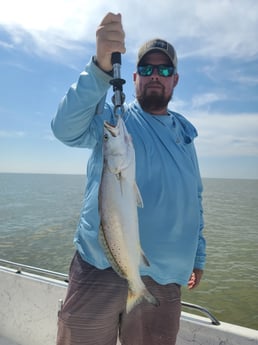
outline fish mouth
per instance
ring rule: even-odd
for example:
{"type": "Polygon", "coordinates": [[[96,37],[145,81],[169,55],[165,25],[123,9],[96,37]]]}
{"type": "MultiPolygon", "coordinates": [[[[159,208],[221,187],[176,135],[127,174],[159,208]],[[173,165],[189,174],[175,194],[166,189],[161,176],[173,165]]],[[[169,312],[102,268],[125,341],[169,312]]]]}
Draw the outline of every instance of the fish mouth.
{"type": "Polygon", "coordinates": [[[116,125],[114,125],[106,121],[104,121],[104,128],[107,129],[110,134],[114,137],[118,136],[119,134],[119,119],[116,125]]]}
{"type": "Polygon", "coordinates": [[[113,129],[117,127],[117,126],[110,123],[106,121],[104,123],[104,127],[108,129],[113,129]]]}

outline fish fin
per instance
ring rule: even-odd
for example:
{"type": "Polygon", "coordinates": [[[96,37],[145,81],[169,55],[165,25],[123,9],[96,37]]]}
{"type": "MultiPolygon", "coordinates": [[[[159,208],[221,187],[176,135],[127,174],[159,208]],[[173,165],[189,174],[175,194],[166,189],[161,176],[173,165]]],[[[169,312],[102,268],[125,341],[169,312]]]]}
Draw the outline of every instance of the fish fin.
{"type": "Polygon", "coordinates": [[[144,299],[150,303],[157,307],[158,305],[159,307],[160,303],[157,298],[152,295],[146,288],[143,288],[140,293],[137,294],[135,293],[129,288],[128,290],[128,294],[126,308],[126,312],[128,313],[136,306],[141,303],[144,299]]]}
{"type": "Polygon", "coordinates": [[[137,185],[135,181],[134,185],[134,189],[136,197],[137,206],[143,208],[143,201],[141,195],[141,194],[137,185]]]}
{"type": "Polygon", "coordinates": [[[141,262],[142,262],[144,266],[148,266],[149,268],[150,264],[146,256],[145,257],[145,252],[144,254],[143,250],[141,250],[141,262]]]}

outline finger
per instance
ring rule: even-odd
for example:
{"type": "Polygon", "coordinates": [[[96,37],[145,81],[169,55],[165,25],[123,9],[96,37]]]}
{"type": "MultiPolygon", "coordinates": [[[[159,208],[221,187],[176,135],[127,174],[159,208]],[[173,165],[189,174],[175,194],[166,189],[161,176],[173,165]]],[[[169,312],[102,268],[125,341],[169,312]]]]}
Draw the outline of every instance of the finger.
{"type": "Polygon", "coordinates": [[[124,39],[125,35],[123,30],[121,29],[117,29],[116,27],[108,28],[108,29],[105,27],[99,27],[97,30],[97,38],[103,42],[107,41],[108,42],[116,42],[124,44],[124,39]]]}
{"type": "Polygon", "coordinates": [[[115,51],[120,51],[118,52],[124,53],[125,51],[124,32],[111,30],[109,31],[103,28],[99,28],[97,33],[97,37],[99,44],[101,41],[102,49],[107,53],[115,51]]]}
{"type": "Polygon", "coordinates": [[[125,51],[125,45],[124,41],[125,35],[122,25],[121,20],[121,16],[120,14],[116,15],[112,13],[108,13],[104,18],[101,23],[96,32],[97,39],[101,46],[106,52],[107,53],[111,53],[114,51],[118,51],[122,53],[126,52],[125,51]]]}
{"type": "Polygon", "coordinates": [[[116,14],[109,12],[102,20],[100,24],[100,26],[108,24],[115,22],[121,23],[121,15],[120,13],[116,14]]]}
{"type": "Polygon", "coordinates": [[[196,276],[194,272],[193,272],[190,277],[188,283],[188,289],[190,289],[194,288],[196,281],[196,276]]]}

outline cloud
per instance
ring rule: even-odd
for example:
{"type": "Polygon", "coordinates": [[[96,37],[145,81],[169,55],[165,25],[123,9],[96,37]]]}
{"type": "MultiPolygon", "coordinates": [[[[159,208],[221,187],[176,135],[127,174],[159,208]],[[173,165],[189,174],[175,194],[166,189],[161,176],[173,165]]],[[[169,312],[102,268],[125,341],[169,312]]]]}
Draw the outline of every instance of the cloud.
{"type": "Polygon", "coordinates": [[[149,0],[147,7],[145,2],[140,2],[136,0],[127,1],[115,0],[108,2],[101,0],[54,0],[35,1],[29,0],[9,0],[1,10],[0,17],[0,24],[4,30],[8,32],[10,41],[2,44],[24,46],[29,51],[28,45],[37,47],[40,52],[55,55],[60,53],[64,49],[68,49],[75,53],[85,48],[87,44],[95,45],[95,34],[96,28],[105,13],[109,11],[122,13],[128,51],[135,55],[135,50],[144,40],[154,36],[161,36],[170,40],[175,43],[181,57],[196,56],[224,57],[254,59],[258,54],[258,42],[257,38],[258,26],[258,4],[256,0],[226,0],[222,1],[212,0],[208,2],[201,0],[192,1],[184,0],[179,1],[175,0],[160,2],[158,6],[159,15],[157,15],[157,3],[153,0],[149,0]]]}
{"type": "MultiPolygon", "coordinates": [[[[238,84],[242,84],[252,86],[258,85],[258,76],[257,71],[253,73],[250,71],[247,72],[242,69],[241,70],[237,69],[234,70],[229,72],[228,75],[228,80],[234,81],[238,83],[238,84]]],[[[255,67],[258,68],[258,66],[255,67]]]]}
{"type": "Polygon", "coordinates": [[[13,48],[13,44],[11,44],[2,40],[0,40],[0,47],[4,48],[5,49],[12,49],[13,48]]]}
{"type": "Polygon", "coordinates": [[[206,157],[230,157],[239,157],[243,156],[248,157],[258,157],[258,113],[252,115],[247,113],[237,114],[239,115],[233,114],[207,113],[193,112],[189,118],[192,123],[197,127],[199,134],[199,138],[195,141],[200,155],[206,157]]]}
{"type": "Polygon", "coordinates": [[[23,131],[10,131],[0,130],[0,138],[22,138],[26,136],[26,133],[23,131]]]}
{"type": "Polygon", "coordinates": [[[226,112],[224,110],[216,111],[212,103],[223,101],[232,101],[231,96],[226,93],[218,92],[209,92],[207,93],[193,95],[193,98],[186,101],[176,97],[170,102],[169,107],[177,112],[184,114],[193,124],[197,128],[199,135],[196,141],[199,155],[203,157],[254,157],[258,158],[258,113],[243,112],[231,110],[226,112]]]}
{"type": "Polygon", "coordinates": [[[192,99],[192,107],[195,108],[199,108],[207,105],[211,106],[210,105],[215,102],[220,101],[226,98],[225,94],[224,93],[222,94],[209,92],[199,95],[195,95],[192,99]]]}

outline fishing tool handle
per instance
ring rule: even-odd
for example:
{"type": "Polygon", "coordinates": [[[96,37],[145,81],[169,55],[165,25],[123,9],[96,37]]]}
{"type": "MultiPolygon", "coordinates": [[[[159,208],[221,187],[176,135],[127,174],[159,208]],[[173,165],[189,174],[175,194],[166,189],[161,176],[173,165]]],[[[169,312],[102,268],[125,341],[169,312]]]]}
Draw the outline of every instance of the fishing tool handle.
{"type": "Polygon", "coordinates": [[[112,53],[111,60],[112,65],[119,64],[121,67],[121,53],[117,52],[113,52],[115,53],[112,53]]]}
{"type": "Polygon", "coordinates": [[[113,52],[111,57],[111,61],[113,68],[113,78],[114,79],[110,80],[110,84],[113,86],[113,90],[114,94],[112,98],[112,101],[115,107],[115,115],[119,114],[118,113],[122,114],[123,112],[123,104],[125,99],[125,95],[123,92],[123,84],[125,84],[125,80],[121,78],[121,53],[117,52],[113,52]]]}

